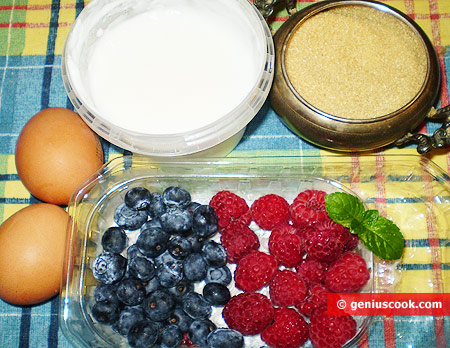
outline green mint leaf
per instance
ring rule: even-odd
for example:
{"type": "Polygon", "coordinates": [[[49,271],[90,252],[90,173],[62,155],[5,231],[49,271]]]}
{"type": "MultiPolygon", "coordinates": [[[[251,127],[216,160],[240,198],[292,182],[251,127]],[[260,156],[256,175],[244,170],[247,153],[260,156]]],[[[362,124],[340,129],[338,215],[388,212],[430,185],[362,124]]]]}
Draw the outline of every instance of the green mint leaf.
{"type": "Polygon", "coordinates": [[[378,211],[374,210],[370,210],[365,212],[365,219],[362,225],[355,231],[364,245],[376,255],[386,260],[392,260],[399,259],[402,255],[404,247],[404,238],[398,227],[391,221],[379,215],[378,211]]]}
{"type": "Polygon", "coordinates": [[[364,219],[364,215],[365,209],[362,202],[356,197],[350,194],[345,193],[341,192],[336,192],[329,194],[325,195],[325,204],[326,210],[330,218],[334,221],[348,228],[356,221],[361,221],[364,219]]]}
{"type": "Polygon", "coordinates": [[[391,221],[379,215],[378,210],[365,210],[363,203],[356,197],[346,193],[339,192],[329,194],[325,196],[325,207],[330,218],[334,221],[350,229],[350,233],[357,234],[366,247],[376,255],[386,260],[392,260],[399,259],[402,255],[404,247],[404,238],[398,227],[391,221]]]}

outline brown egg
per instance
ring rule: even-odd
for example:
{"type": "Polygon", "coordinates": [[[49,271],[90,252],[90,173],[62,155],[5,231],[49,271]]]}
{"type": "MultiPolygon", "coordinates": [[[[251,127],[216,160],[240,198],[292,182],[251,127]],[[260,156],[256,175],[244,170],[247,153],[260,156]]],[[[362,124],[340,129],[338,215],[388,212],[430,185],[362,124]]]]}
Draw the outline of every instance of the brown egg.
{"type": "Polygon", "coordinates": [[[30,305],[42,302],[56,295],[60,289],[64,257],[66,234],[69,218],[68,213],[59,206],[45,203],[39,203],[27,207],[17,212],[5,221],[0,227],[0,298],[10,303],[18,305],[30,305]]]}
{"type": "Polygon", "coordinates": [[[49,108],[43,110],[35,115],[27,122],[19,136],[16,146],[16,165],[19,176],[25,186],[34,196],[43,201],[60,205],[66,205],[75,189],[99,168],[103,163],[103,151],[98,137],[83,121],[76,112],[63,108],[49,108]]]}

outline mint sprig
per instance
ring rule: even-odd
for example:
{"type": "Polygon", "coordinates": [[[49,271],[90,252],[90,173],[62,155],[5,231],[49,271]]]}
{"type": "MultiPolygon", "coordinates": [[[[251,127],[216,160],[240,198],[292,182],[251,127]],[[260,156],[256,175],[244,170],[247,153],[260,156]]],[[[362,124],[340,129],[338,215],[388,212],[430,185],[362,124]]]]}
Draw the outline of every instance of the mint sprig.
{"type": "Polygon", "coordinates": [[[376,255],[386,260],[395,260],[401,258],[404,247],[404,238],[398,227],[390,220],[379,215],[378,210],[365,210],[363,203],[355,196],[343,192],[337,192],[325,195],[325,208],[330,218],[334,221],[350,229],[350,232],[357,235],[367,248],[376,255]]]}

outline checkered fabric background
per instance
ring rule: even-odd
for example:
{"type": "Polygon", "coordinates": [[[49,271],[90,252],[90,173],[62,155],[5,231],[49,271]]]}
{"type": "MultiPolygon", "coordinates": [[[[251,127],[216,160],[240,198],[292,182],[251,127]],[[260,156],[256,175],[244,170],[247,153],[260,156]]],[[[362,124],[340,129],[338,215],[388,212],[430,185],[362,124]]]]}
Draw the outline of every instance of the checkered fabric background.
{"type": "MultiPolygon", "coordinates": [[[[405,226],[406,250],[403,263],[396,267],[402,278],[395,291],[404,292],[450,292],[450,216],[444,206],[435,212],[428,203],[435,197],[447,193],[450,200],[450,192],[447,173],[450,173],[450,155],[447,148],[426,156],[443,169],[436,171],[438,178],[425,171],[415,173],[415,181],[402,185],[402,176],[395,172],[395,159],[417,153],[413,147],[401,148],[389,147],[371,154],[375,163],[374,172],[368,176],[362,169],[363,158],[356,154],[347,154],[330,157],[331,152],[320,149],[298,138],[283,125],[267,102],[248,127],[242,141],[229,156],[319,156],[324,167],[332,165],[333,159],[350,163],[353,172],[346,180],[367,202],[405,226]],[[406,221],[412,216],[421,216],[414,225],[406,221]],[[409,199],[406,192],[415,192],[409,199]]],[[[20,131],[28,119],[43,108],[57,106],[73,109],[63,87],[60,65],[64,42],[72,23],[85,5],[84,0],[0,0],[0,223],[23,207],[38,202],[23,186],[18,178],[14,163],[15,144],[20,131]]],[[[30,307],[15,307],[0,300],[0,347],[64,348],[72,346],[62,334],[58,324],[59,297],[42,304],[30,307]]],[[[371,348],[392,347],[405,348],[450,347],[450,318],[418,317],[400,317],[388,318],[376,317],[368,336],[358,346],[371,348]]],[[[449,105],[448,81],[450,77],[450,0],[389,0],[384,2],[401,10],[417,21],[431,39],[438,53],[442,71],[441,106],[449,105]]],[[[280,8],[268,21],[275,31],[287,18],[287,12],[280,8]]],[[[113,156],[129,153],[102,140],[106,161],[113,156]]],[[[432,133],[439,127],[438,123],[428,122],[421,127],[421,132],[432,133]]],[[[310,0],[299,0],[296,7],[303,8],[316,1],[310,0]]],[[[414,157],[414,163],[421,162],[414,157]]]]}

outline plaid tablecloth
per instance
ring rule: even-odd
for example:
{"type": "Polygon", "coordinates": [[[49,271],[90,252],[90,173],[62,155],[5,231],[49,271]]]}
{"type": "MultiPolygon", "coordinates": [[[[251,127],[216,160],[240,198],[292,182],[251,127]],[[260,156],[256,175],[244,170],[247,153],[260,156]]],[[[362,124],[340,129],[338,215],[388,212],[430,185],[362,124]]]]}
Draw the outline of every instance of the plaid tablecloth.
{"type": "MultiPolygon", "coordinates": [[[[23,207],[37,202],[22,185],[17,175],[14,163],[15,144],[20,131],[28,119],[43,108],[55,106],[73,108],[65,92],[61,77],[60,61],[65,39],[72,23],[85,5],[84,0],[0,0],[0,223],[23,207]]],[[[413,291],[424,292],[440,291],[450,292],[450,214],[444,213],[439,217],[441,226],[437,232],[433,220],[428,220],[425,212],[419,228],[406,231],[407,255],[398,269],[402,274],[403,281],[396,290],[403,292],[413,291]]],[[[30,307],[18,307],[10,305],[0,300],[0,347],[43,347],[62,348],[71,346],[59,329],[58,322],[59,297],[46,303],[30,307]]],[[[331,152],[320,149],[300,139],[285,127],[267,102],[249,126],[241,142],[229,156],[318,156],[326,166],[331,152]]],[[[418,317],[396,317],[392,318],[376,317],[368,336],[359,346],[372,348],[391,347],[411,348],[436,347],[450,347],[450,318],[418,317]]],[[[450,75],[450,0],[390,0],[385,2],[403,11],[418,22],[433,42],[438,53],[442,71],[442,86],[440,104],[445,106],[449,103],[448,82],[450,75]]],[[[372,153],[378,172],[374,174],[376,191],[365,191],[367,201],[377,206],[383,212],[399,220],[405,219],[409,211],[389,210],[396,201],[396,190],[387,184],[386,177],[392,185],[392,173],[388,170],[392,155],[401,157],[417,153],[414,147],[401,148],[390,147],[385,149],[372,153]]],[[[443,169],[443,173],[450,173],[450,153],[445,148],[426,156],[443,169]]],[[[287,12],[281,9],[270,20],[270,24],[275,31],[287,18],[287,12]]],[[[105,153],[105,159],[125,153],[122,149],[102,141],[105,153]]],[[[358,168],[361,158],[356,154],[336,155],[358,168]]],[[[354,172],[350,180],[353,187],[363,186],[362,173],[354,172]]],[[[423,132],[431,133],[441,125],[428,122],[421,127],[423,132]]],[[[302,8],[314,2],[310,0],[298,0],[297,7],[302,8]]],[[[448,186],[448,177],[442,174],[437,182],[448,186]]],[[[435,195],[415,193],[425,199],[435,195]]],[[[422,176],[418,183],[428,179],[422,176]]]]}

